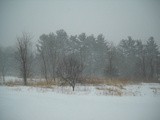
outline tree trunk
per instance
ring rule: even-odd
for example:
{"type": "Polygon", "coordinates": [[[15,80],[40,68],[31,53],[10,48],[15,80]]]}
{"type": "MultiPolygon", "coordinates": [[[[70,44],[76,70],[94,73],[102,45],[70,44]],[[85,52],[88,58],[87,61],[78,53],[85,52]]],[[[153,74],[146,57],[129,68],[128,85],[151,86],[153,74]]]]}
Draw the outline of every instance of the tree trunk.
{"type": "Polygon", "coordinates": [[[5,84],[5,76],[3,75],[2,74],[3,78],[3,84],[5,84]]]}
{"type": "Polygon", "coordinates": [[[143,58],[142,62],[142,66],[143,74],[143,78],[146,79],[146,71],[145,62],[145,58],[143,56],[142,60],[143,58]]]}
{"type": "Polygon", "coordinates": [[[72,86],[73,91],[74,91],[75,85],[72,86]]]}
{"type": "Polygon", "coordinates": [[[27,77],[25,72],[23,78],[24,76],[24,85],[27,85],[27,77]]]}
{"type": "Polygon", "coordinates": [[[48,83],[47,70],[46,62],[44,57],[44,53],[43,52],[41,53],[43,62],[44,68],[44,75],[47,83],[48,83]]]}
{"type": "Polygon", "coordinates": [[[151,58],[150,65],[150,78],[153,79],[154,69],[152,61],[152,60],[151,58]]]}

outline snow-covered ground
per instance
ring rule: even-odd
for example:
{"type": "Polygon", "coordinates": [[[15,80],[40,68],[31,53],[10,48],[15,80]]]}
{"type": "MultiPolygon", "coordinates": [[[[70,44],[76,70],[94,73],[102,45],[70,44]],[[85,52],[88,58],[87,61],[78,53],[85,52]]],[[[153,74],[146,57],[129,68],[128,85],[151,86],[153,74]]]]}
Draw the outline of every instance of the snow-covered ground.
{"type": "MultiPolygon", "coordinates": [[[[159,95],[160,97],[160,83],[138,83],[140,84],[123,85],[124,84],[120,85],[89,85],[85,86],[81,85],[76,85],[75,90],[74,92],[73,92],[71,87],[69,86],[61,87],[63,86],[52,86],[51,91],[57,93],[69,94],[84,95],[102,95],[123,96],[155,96],[159,95]]],[[[5,82],[18,82],[23,83],[22,80],[23,82],[22,78],[15,77],[11,76],[6,76],[5,78],[5,82]]],[[[32,79],[31,78],[30,82],[45,81],[44,79],[34,79],[36,78],[32,79]]],[[[43,88],[38,90],[44,91],[48,91],[48,89],[43,88]]],[[[2,81],[1,81],[2,83],[4,82],[2,81]]],[[[20,89],[20,87],[17,88],[20,89]]]]}
{"type": "Polygon", "coordinates": [[[114,86],[106,86],[102,85],[96,86],[77,86],[73,93],[71,87],[60,87],[56,86],[52,88],[42,88],[32,87],[16,86],[12,87],[4,86],[0,86],[0,120],[160,120],[160,84],[152,83],[144,83],[137,85],[131,85],[125,86],[121,88],[122,96],[114,96],[113,91],[119,89],[114,86]]]}

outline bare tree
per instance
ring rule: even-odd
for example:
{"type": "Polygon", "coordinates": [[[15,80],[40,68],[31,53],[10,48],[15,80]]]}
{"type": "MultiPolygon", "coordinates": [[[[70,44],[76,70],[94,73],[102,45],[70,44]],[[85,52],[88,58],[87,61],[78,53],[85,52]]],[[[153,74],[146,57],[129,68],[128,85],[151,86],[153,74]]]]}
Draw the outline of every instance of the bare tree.
{"type": "Polygon", "coordinates": [[[136,59],[137,57],[136,64],[136,74],[139,74],[137,75],[145,80],[146,78],[146,46],[144,45],[143,44],[141,40],[137,40],[136,43],[136,48],[135,46],[136,50],[136,59]]]}
{"type": "Polygon", "coordinates": [[[69,83],[69,84],[72,88],[74,92],[74,90],[75,86],[77,82],[80,78],[80,76],[84,68],[83,64],[78,61],[78,59],[76,59],[76,56],[72,54],[73,55],[69,55],[63,58],[61,62],[60,62],[58,66],[57,73],[60,78],[68,83],[69,83]]]}
{"type": "Polygon", "coordinates": [[[16,57],[19,67],[20,73],[23,78],[24,82],[24,85],[27,85],[27,78],[30,76],[31,72],[31,65],[32,57],[33,57],[31,53],[30,54],[30,50],[31,42],[30,42],[32,38],[29,34],[25,33],[24,34],[23,32],[21,37],[17,37],[17,50],[16,57]]]}
{"type": "Polygon", "coordinates": [[[44,51],[45,52],[43,48],[42,47],[42,46],[37,45],[37,49],[40,54],[40,55],[42,59],[42,72],[44,76],[47,83],[48,83],[48,74],[47,67],[47,63],[45,55],[44,51]]]}
{"type": "Polygon", "coordinates": [[[47,55],[50,68],[50,75],[52,80],[53,78],[55,82],[56,76],[56,70],[58,58],[58,52],[57,52],[59,48],[58,47],[57,45],[58,41],[56,41],[56,35],[54,33],[50,33],[48,36],[47,49],[48,47],[47,51],[47,55]]]}
{"type": "Polygon", "coordinates": [[[4,50],[1,50],[0,48],[0,79],[2,76],[3,84],[5,83],[5,77],[7,70],[7,65],[6,67],[7,59],[6,54],[4,54],[4,50]]]}
{"type": "Polygon", "coordinates": [[[38,42],[40,43],[38,44],[37,45],[37,49],[40,57],[42,61],[41,67],[41,71],[47,83],[48,83],[48,70],[49,72],[48,67],[49,69],[48,65],[49,67],[48,61],[49,57],[48,59],[48,51],[49,45],[48,47],[49,44],[48,39],[48,35],[42,34],[44,35],[41,35],[38,42]]]}
{"type": "Polygon", "coordinates": [[[107,57],[108,63],[106,69],[105,70],[105,74],[110,77],[111,80],[112,78],[113,77],[117,75],[117,69],[115,64],[116,56],[116,49],[113,45],[112,43],[108,46],[107,57]]]}

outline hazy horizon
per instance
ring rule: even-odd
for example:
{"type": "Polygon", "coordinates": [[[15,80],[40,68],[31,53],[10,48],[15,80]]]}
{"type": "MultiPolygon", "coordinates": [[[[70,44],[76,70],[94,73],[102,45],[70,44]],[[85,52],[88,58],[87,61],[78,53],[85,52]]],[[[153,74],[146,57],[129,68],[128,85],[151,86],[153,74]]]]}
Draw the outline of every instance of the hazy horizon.
{"type": "Polygon", "coordinates": [[[100,0],[102,1],[96,0],[66,0],[68,1],[62,0],[33,0],[35,1],[30,0],[26,1],[22,0],[23,1],[17,0],[12,1],[10,0],[0,0],[0,18],[1,16],[0,23],[1,28],[0,31],[0,42],[2,46],[9,46],[14,45],[16,41],[16,37],[21,35],[22,32],[27,32],[34,36],[34,42],[38,40],[39,36],[43,34],[43,33],[47,34],[51,32],[56,32],[56,30],[63,29],[70,35],[81,34],[79,33],[85,32],[87,35],[94,34],[95,36],[102,33],[108,41],[113,41],[111,42],[116,43],[123,39],[127,38],[127,36],[131,36],[135,39],[141,39],[142,41],[147,40],[152,35],[160,45],[160,13],[159,15],[160,7],[160,1],[156,0],[144,0],[140,1],[136,0],[135,1],[127,0],[116,1],[108,0],[100,0]]]}

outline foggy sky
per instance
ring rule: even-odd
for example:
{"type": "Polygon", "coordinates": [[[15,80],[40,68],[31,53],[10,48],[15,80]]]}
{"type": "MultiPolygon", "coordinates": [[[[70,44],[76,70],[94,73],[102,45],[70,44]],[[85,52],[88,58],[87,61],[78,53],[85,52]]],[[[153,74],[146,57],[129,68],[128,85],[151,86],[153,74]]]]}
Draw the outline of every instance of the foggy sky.
{"type": "Polygon", "coordinates": [[[0,45],[7,46],[14,45],[16,41],[16,36],[20,36],[22,32],[27,32],[31,33],[34,37],[34,41],[37,41],[40,35],[44,33],[49,34],[47,33],[54,32],[59,29],[63,29],[69,34],[79,34],[83,32],[87,33],[87,35],[93,34],[96,35],[102,33],[105,35],[106,39],[115,43],[123,39],[127,38],[127,36],[131,36],[135,39],[140,39],[144,40],[149,38],[150,36],[154,36],[155,40],[156,40],[160,43],[160,0],[99,0],[0,0],[0,45]]]}

